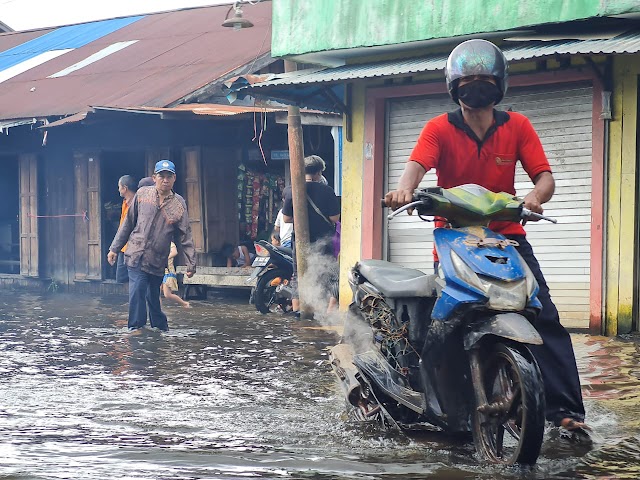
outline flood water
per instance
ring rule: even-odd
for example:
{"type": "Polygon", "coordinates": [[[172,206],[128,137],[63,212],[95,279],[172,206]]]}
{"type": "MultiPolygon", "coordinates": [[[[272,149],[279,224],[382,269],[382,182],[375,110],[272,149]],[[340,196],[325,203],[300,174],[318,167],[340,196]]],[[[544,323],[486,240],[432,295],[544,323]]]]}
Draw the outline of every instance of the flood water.
{"type": "Polygon", "coordinates": [[[592,447],[566,442],[553,430],[547,432],[539,465],[529,471],[483,465],[474,458],[472,445],[455,442],[437,433],[414,434],[408,437],[345,423],[344,404],[327,361],[327,348],[336,342],[338,334],[311,321],[297,321],[287,317],[258,314],[247,304],[244,293],[218,291],[206,301],[194,302],[191,310],[167,305],[170,329],[167,334],[146,330],[131,335],[126,328],[127,305],[124,296],[96,297],[55,294],[43,295],[0,293],[0,479],[209,479],[232,478],[319,479],[493,479],[634,479],[640,476],[640,354],[634,339],[610,339],[577,334],[573,336],[583,384],[589,422],[596,428],[598,442],[592,447]]]}

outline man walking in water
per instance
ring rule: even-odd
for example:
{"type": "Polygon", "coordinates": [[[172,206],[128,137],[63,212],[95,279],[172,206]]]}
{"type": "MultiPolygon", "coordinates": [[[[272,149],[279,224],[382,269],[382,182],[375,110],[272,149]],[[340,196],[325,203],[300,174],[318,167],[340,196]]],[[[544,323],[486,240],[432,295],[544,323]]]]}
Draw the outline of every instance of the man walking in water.
{"type": "Polygon", "coordinates": [[[167,317],[161,310],[160,299],[160,290],[172,241],[176,244],[178,251],[183,254],[187,265],[187,277],[192,277],[196,271],[195,252],[188,216],[186,204],[183,198],[172,190],[176,180],[175,164],[168,160],[162,160],[156,163],[153,176],[154,186],[140,188],[133,199],[126,215],[111,245],[107,257],[108,262],[113,265],[117,258],[117,253],[127,244],[125,257],[129,278],[129,315],[128,326],[131,331],[145,326],[147,319],[147,303],[149,307],[149,318],[151,326],[164,331],[168,330],[167,317]]]}

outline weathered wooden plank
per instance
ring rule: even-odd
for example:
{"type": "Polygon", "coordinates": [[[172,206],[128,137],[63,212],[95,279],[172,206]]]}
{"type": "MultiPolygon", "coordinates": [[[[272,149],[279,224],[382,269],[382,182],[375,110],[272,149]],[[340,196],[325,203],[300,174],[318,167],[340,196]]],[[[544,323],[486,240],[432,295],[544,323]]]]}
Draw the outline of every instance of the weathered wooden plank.
{"type": "MultiPolygon", "coordinates": [[[[255,280],[249,283],[247,281],[252,273],[252,269],[231,268],[221,267],[198,267],[196,274],[190,278],[185,275],[183,278],[183,284],[188,285],[222,286],[233,287],[245,287],[249,288],[255,285],[255,280]]],[[[175,270],[179,273],[186,273],[186,267],[180,266],[175,270]]]]}
{"type": "Polygon", "coordinates": [[[20,181],[20,211],[19,215],[20,233],[20,271],[21,275],[38,277],[39,273],[39,255],[37,193],[37,158],[35,154],[24,154],[19,157],[20,181]]]}
{"type": "Polygon", "coordinates": [[[189,220],[196,252],[203,253],[206,251],[205,244],[205,230],[204,213],[205,209],[203,201],[201,161],[201,151],[200,147],[184,147],[183,152],[186,191],[185,200],[187,204],[189,220]]]}
{"type": "MultiPolygon", "coordinates": [[[[75,257],[74,261],[75,267],[75,280],[86,280],[88,273],[88,227],[84,218],[75,217],[75,257]]],[[[74,156],[75,192],[75,211],[80,213],[88,211],[88,200],[86,192],[88,179],[87,178],[87,158],[84,153],[76,152],[74,156]]]]}
{"type": "Polygon", "coordinates": [[[102,262],[103,258],[102,245],[102,226],[101,183],[100,158],[98,153],[93,153],[87,156],[87,183],[86,187],[88,235],[86,248],[88,249],[88,273],[87,278],[97,280],[102,279],[102,262]]]}

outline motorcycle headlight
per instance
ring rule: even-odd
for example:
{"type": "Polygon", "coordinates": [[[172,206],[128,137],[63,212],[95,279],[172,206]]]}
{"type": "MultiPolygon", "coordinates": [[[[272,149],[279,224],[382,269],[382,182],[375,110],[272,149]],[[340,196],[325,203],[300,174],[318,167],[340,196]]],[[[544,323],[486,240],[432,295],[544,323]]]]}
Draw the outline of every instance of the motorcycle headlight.
{"type": "Polygon", "coordinates": [[[468,284],[481,291],[481,292],[486,293],[485,287],[475,272],[462,260],[458,254],[457,255],[452,249],[450,252],[451,259],[455,270],[458,276],[468,284]]]}
{"type": "Polygon", "coordinates": [[[454,251],[451,251],[451,259],[457,274],[460,278],[473,287],[479,290],[489,298],[487,306],[492,309],[503,311],[520,311],[524,309],[528,298],[527,291],[529,285],[527,279],[520,280],[512,282],[507,282],[478,276],[454,251]]]}
{"type": "Polygon", "coordinates": [[[486,286],[486,291],[489,298],[488,307],[495,310],[506,311],[522,311],[526,306],[527,301],[526,280],[520,280],[513,282],[506,282],[494,280],[487,280],[483,282],[486,286]]]}

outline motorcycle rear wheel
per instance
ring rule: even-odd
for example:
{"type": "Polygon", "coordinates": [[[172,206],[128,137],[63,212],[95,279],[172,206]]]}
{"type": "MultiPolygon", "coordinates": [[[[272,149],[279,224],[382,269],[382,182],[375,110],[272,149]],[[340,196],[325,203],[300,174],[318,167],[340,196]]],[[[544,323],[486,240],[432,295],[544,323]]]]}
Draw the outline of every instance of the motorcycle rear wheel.
{"type": "Polygon", "coordinates": [[[488,404],[477,406],[473,413],[473,431],[476,448],[480,454],[491,462],[507,464],[535,464],[541,449],[545,424],[543,382],[537,364],[526,347],[516,347],[496,342],[487,354],[481,366],[483,383],[488,404]]]}
{"type": "Polygon", "coordinates": [[[272,285],[273,281],[279,278],[282,280],[290,280],[289,275],[283,270],[276,268],[268,271],[260,277],[255,287],[254,302],[257,310],[263,314],[272,313],[278,310],[285,311],[290,303],[289,299],[279,296],[276,290],[277,285],[272,285]]]}

